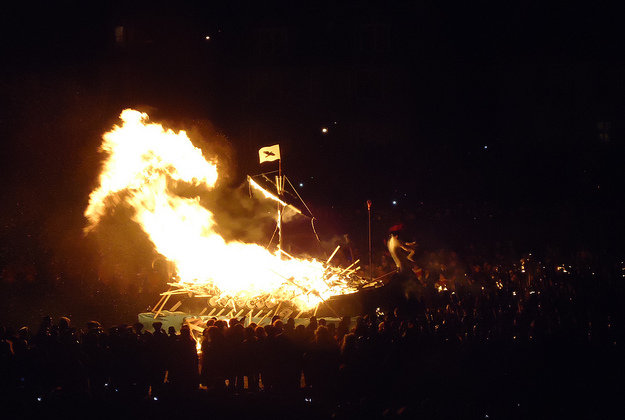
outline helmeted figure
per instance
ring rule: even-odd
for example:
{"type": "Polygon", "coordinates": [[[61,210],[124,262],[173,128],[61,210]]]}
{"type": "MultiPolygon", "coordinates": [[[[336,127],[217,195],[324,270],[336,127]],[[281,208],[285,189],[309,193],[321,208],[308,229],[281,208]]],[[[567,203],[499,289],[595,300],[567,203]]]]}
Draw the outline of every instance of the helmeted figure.
{"type": "Polygon", "coordinates": [[[399,238],[399,229],[396,230],[391,230],[387,243],[388,249],[395,263],[400,274],[404,274],[408,272],[412,263],[414,263],[413,257],[415,253],[415,242],[406,242],[399,238]]]}

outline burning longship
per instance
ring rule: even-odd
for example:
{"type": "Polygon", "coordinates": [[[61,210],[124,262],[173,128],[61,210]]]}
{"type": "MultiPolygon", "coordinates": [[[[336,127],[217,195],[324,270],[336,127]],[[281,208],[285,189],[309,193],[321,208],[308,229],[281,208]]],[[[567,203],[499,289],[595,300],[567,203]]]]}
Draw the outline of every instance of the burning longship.
{"type": "MultiPolygon", "coordinates": [[[[130,209],[132,220],[140,226],[156,249],[173,267],[168,290],[161,294],[161,299],[153,309],[155,319],[171,297],[176,295],[203,298],[207,304],[200,315],[265,317],[277,314],[284,317],[313,311],[333,296],[354,293],[362,282],[356,275],[357,264],[344,268],[331,265],[331,257],[325,261],[309,258],[298,258],[287,253],[278,246],[275,250],[253,243],[227,240],[217,233],[215,218],[211,210],[202,205],[199,196],[177,195],[176,190],[181,185],[188,185],[199,191],[213,189],[219,176],[216,159],[205,157],[201,149],[193,145],[185,131],[176,132],[148,120],[148,114],[126,108],[120,115],[122,123],[103,135],[101,149],[106,155],[97,188],[91,192],[85,213],[88,223],[86,231],[93,230],[112,207],[122,205],[130,209]]],[[[275,195],[248,177],[251,187],[261,192],[265,199],[276,200],[278,211],[277,224],[279,229],[282,221],[281,212],[287,205],[280,197],[280,188],[275,195]]],[[[276,178],[278,186],[284,182],[282,176],[276,178]]]]}

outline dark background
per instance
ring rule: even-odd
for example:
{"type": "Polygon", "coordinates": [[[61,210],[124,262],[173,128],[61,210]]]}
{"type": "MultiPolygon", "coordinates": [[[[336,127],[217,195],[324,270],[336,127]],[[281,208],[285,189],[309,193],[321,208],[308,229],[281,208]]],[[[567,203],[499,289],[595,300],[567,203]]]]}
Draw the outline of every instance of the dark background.
{"type": "Polygon", "coordinates": [[[96,185],[101,157],[97,151],[101,138],[127,106],[148,110],[153,121],[169,121],[171,125],[209,127],[226,140],[233,154],[228,175],[231,186],[240,185],[246,175],[274,168],[269,164],[258,166],[258,147],[280,143],[284,169],[318,219],[318,229],[324,241],[347,232],[362,255],[367,250],[367,199],[372,200],[374,250],[379,257],[388,227],[401,222],[423,248],[479,249],[480,254],[538,252],[571,255],[582,250],[618,257],[623,249],[623,192],[625,53],[619,9],[588,2],[471,2],[459,4],[421,1],[230,1],[182,2],[150,1],[64,2],[6,6],[1,16],[0,121],[2,184],[0,200],[0,267],[5,285],[24,282],[53,284],[59,273],[81,273],[98,259],[98,245],[81,234],[88,194],[96,185]]]}

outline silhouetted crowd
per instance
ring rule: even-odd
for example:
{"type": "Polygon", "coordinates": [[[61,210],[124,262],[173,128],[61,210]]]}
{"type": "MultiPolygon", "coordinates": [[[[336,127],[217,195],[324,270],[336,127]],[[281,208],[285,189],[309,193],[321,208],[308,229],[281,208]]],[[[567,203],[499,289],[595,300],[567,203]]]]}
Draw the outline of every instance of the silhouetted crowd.
{"type": "Polygon", "coordinates": [[[602,418],[619,400],[623,370],[623,320],[619,293],[601,293],[591,267],[547,266],[527,258],[513,267],[473,265],[466,281],[451,283],[445,275],[427,283],[417,276],[399,284],[418,284],[390,309],[382,305],[364,316],[329,319],[311,317],[303,324],[275,317],[266,325],[247,324],[247,320],[209,318],[202,333],[195,337],[189,325],[164,331],[159,321],[145,327],[141,324],[114,326],[106,330],[94,320],[82,328],[75,328],[67,317],[54,321],[46,316],[37,330],[0,328],[0,383],[2,395],[24,406],[69,398],[98,402],[126,401],[150,404],[219,396],[212,404],[237,404],[236,396],[259,395],[263,398],[283,398],[311,408],[315,418],[386,418],[393,417],[456,418],[602,418]]]}

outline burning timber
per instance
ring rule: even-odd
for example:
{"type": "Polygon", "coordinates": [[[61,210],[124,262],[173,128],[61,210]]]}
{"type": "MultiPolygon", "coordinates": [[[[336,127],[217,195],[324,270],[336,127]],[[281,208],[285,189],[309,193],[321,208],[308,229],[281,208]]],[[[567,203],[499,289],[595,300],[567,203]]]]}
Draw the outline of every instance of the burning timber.
{"type": "Polygon", "coordinates": [[[296,317],[327,313],[333,316],[341,315],[335,297],[353,294],[367,283],[357,275],[359,269],[357,261],[345,268],[334,266],[332,260],[338,248],[324,262],[313,258],[299,258],[288,254],[283,248],[282,227],[286,214],[308,217],[314,232],[314,216],[295,190],[307,213],[287,202],[285,191],[287,186],[294,187],[283,173],[279,144],[259,149],[260,164],[277,160],[279,171],[267,172],[254,179],[249,177],[250,192],[260,192],[258,199],[269,200],[276,205],[276,230],[279,243],[265,246],[225,238],[220,235],[215,216],[210,209],[202,205],[201,195],[215,189],[219,174],[216,156],[205,157],[202,150],[194,145],[184,131],[176,132],[149,121],[148,114],[129,109],[120,114],[121,123],[105,134],[100,150],[105,154],[97,188],[91,192],[85,214],[88,223],[85,232],[89,233],[99,225],[101,220],[118,206],[124,206],[132,221],[138,225],[152,244],[155,251],[173,266],[167,290],[162,293],[151,315],[155,321],[165,313],[188,313],[192,316],[245,317],[263,322],[275,316],[296,317]],[[275,193],[260,185],[275,173],[275,193]],[[177,184],[185,187],[187,195],[178,195],[177,184]],[[198,309],[193,307],[192,301],[204,302],[198,309]]]}
{"type": "MultiPolygon", "coordinates": [[[[151,312],[140,314],[138,319],[148,328],[157,320],[166,325],[178,328],[184,323],[190,323],[198,328],[207,319],[214,317],[218,319],[244,319],[247,324],[254,323],[260,326],[265,320],[268,324],[276,315],[282,319],[292,318],[299,320],[313,316],[339,318],[343,316],[351,316],[361,313],[363,306],[358,297],[347,298],[350,294],[341,293],[324,300],[316,290],[310,290],[295,283],[293,278],[284,278],[285,283],[296,285],[301,295],[313,295],[319,302],[312,308],[298,308],[293,299],[278,299],[270,293],[250,298],[223,295],[216,289],[186,285],[176,282],[169,283],[169,290],[163,293],[151,312]],[[173,297],[175,302],[168,311],[164,309],[173,297]]],[[[353,275],[359,269],[357,260],[344,269],[328,264],[339,249],[337,247],[326,262],[326,270],[324,280],[330,288],[335,287],[342,291],[348,290],[353,292],[374,288],[379,283],[369,284],[363,278],[353,275]]],[[[288,258],[293,258],[285,252],[281,251],[288,258]]]]}
{"type": "MultiPolygon", "coordinates": [[[[175,283],[170,283],[170,289],[162,293],[160,299],[151,312],[138,314],[138,321],[143,324],[146,330],[151,330],[154,322],[159,321],[165,329],[172,327],[179,330],[182,325],[188,325],[194,335],[198,336],[203,331],[207,320],[213,318],[225,320],[236,318],[246,326],[251,324],[264,325],[271,323],[273,318],[278,315],[283,321],[293,317],[296,325],[307,323],[311,315],[337,323],[344,316],[352,317],[372,312],[376,308],[392,301],[389,297],[387,288],[383,286],[382,280],[396,273],[392,272],[375,279],[371,284],[359,277],[350,277],[352,286],[357,290],[352,293],[331,296],[311,309],[304,310],[298,308],[290,301],[277,301],[269,294],[249,299],[227,297],[216,294],[197,294],[175,283]],[[168,310],[164,309],[173,297],[175,303],[168,310]]],[[[332,266],[329,270],[340,270],[345,275],[353,270],[353,266],[359,262],[355,261],[352,265],[342,270],[332,266]]]]}

